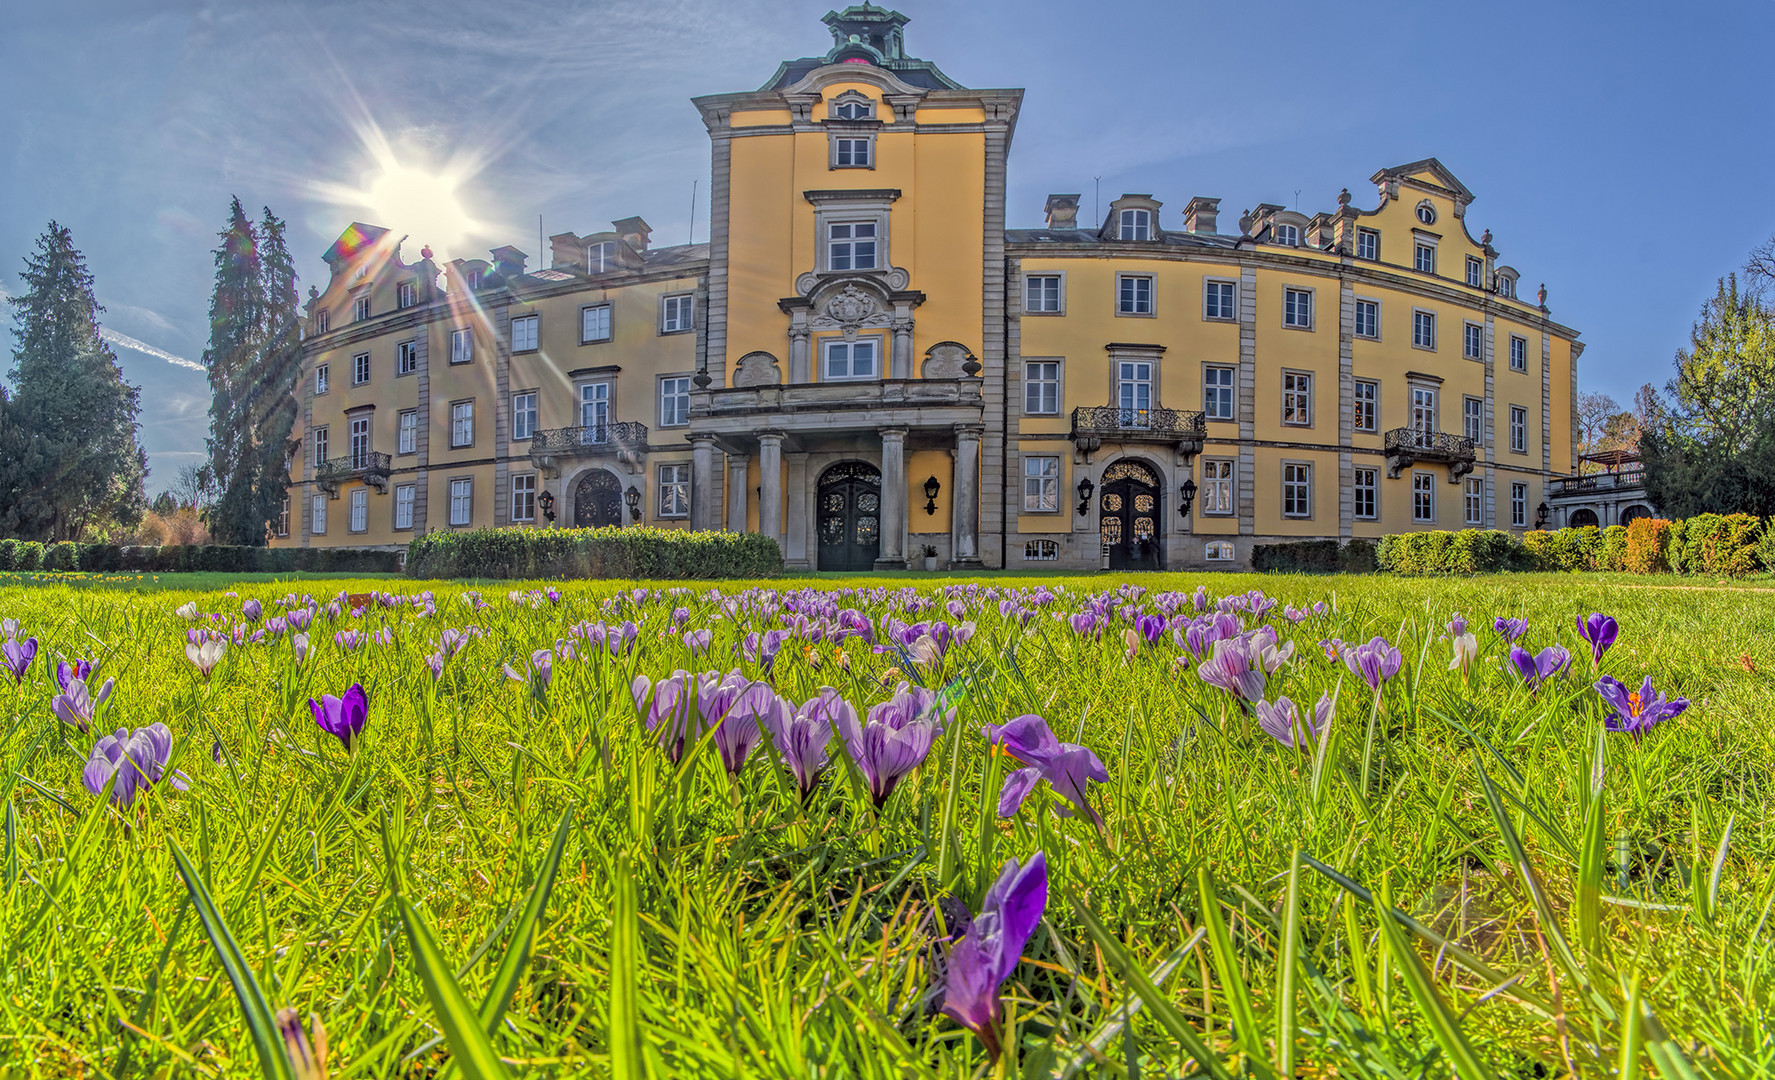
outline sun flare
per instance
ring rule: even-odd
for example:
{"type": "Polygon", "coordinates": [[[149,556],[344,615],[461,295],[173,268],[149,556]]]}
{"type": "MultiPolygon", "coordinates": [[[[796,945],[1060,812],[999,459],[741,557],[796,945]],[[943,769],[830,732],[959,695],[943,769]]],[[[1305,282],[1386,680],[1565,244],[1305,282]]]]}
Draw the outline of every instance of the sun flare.
{"type": "Polygon", "coordinates": [[[368,181],[363,192],[364,203],[376,217],[376,223],[410,236],[420,242],[447,249],[459,246],[475,225],[457,197],[455,180],[400,164],[390,164],[368,181]]]}

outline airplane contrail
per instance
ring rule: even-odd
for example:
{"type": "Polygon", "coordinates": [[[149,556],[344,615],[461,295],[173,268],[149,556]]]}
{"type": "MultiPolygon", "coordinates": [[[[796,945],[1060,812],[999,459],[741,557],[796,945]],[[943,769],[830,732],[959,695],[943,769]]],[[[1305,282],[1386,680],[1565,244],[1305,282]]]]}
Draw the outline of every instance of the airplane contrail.
{"type": "Polygon", "coordinates": [[[198,371],[207,371],[203,365],[175,355],[147,344],[139,340],[107,328],[101,328],[100,335],[103,339],[113,344],[159,358],[176,365],[198,371]]]}

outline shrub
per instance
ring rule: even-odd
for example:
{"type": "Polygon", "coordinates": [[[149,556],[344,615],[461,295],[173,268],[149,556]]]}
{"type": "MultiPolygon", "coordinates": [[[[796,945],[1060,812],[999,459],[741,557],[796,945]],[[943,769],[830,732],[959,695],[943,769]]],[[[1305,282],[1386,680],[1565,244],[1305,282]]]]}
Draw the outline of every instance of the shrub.
{"type": "Polygon", "coordinates": [[[43,561],[43,569],[50,571],[73,571],[79,569],[78,558],[78,545],[70,541],[52,543],[45,550],[43,561]]]}
{"type": "Polygon", "coordinates": [[[433,532],[414,538],[408,549],[406,569],[410,576],[432,578],[483,577],[489,578],[560,577],[684,579],[688,578],[741,578],[775,576],[783,571],[782,554],[774,539],[756,533],[696,532],[646,527],[590,529],[484,529],[460,532],[433,532]]]}
{"type": "Polygon", "coordinates": [[[1627,544],[1627,527],[1618,524],[1606,527],[1602,530],[1600,542],[1594,554],[1591,569],[1602,571],[1625,571],[1625,556],[1627,544]]]}
{"type": "Polygon", "coordinates": [[[1640,518],[1630,523],[1626,528],[1625,548],[1622,557],[1622,568],[1632,573],[1645,574],[1670,572],[1672,568],[1668,558],[1672,522],[1664,519],[1640,518]]]}
{"type": "Polygon", "coordinates": [[[1450,534],[1445,569],[1449,572],[1465,574],[1487,573],[1513,569],[1525,562],[1526,555],[1520,542],[1508,531],[1469,529],[1450,534]]]}
{"type": "Polygon", "coordinates": [[[1764,570],[1775,571],[1775,518],[1771,518],[1765,525],[1761,535],[1757,542],[1756,549],[1758,558],[1764,570]]]}
{"type": "Polygon", "coordinates": [[[1258,571],[1307,572],[1331,572],[1338,568],[1338,541],[1326,539],[1253,546],[1252,567],[1258,571]]]}
{"type": "Polygon", "coordinates": [[[1670,526],[1665,535],[1664,557],[1666,566],[1670,572],[1680,573],[1685,572],[1682,561],[1687,522],[1682,520],[1670,521],[1670,526]]]}
{"type": "Polygon", "coordinates": [[[18,541],[10,539],[0,539],[0,571],[10,571],[15,569],[15,565],[18,541]]]}
{"type": "Polygon", "coordinates": [[[1378,567],[1376,543],[1366,539],[1356,538],[1348,541],[1338,552],[1338,568],[1345,573],[1374,573],[1378,567]]]}
{"type": "Polygon", "coordinates": [[[1722,576],[1741,576],[1754,572],[1757,567],[1757,537],[1762,523],[1756,516],[1747,514],[1719,515],[1703,513],[1685,522],[1682,562],[1682,572],[1722,576]]]}
{"type": "Polygon", "coordinates": [[[19,541],[16,550],[14,569],[29,572],[41,569],[44,552],[44,545],[35,541],[19,541]]]}

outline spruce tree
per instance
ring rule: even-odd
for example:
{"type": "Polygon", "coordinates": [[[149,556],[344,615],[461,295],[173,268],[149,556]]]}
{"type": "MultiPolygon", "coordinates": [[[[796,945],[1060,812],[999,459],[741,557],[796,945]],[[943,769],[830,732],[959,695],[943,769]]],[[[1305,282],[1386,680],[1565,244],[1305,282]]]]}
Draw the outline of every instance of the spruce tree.
{"type": "Polygon", "coordinates": [[[52,220],[24,265],[25,294],[14,299],[13,397],[6,407],[8,438],[22,445],[16,456],[8,454],[11,476],[0,484],[0,499],[11,489],[11,506],[0,507],[0,515],[17,535],[50,540],[77,539],[87,526],[137,522],[145,511],[146,459],[136,440],[140,391],[125,382],[114,354],[100,336],[93,278],[67,229],[52,220]]]}
{"type": "Polygon", "coordinates": [[[255,520],[260,526],[258,535],[265,535],[267,524],[279,516],[288,487],[291,456],[300,448],[290,439],[298,409],[297,393],[301,363],[300,307],[296,271],[285,242],[285,223],[263,207],[259,233],[264,303],[262,345],[253,385],[254,416],[257,445],[255,485],[255,520]]]}
{"type": "Polygon", "coordinates": [[[219,495],[209,517],[208,526],[218,544],[263,544],[264,520],[256,511],[257,466],[252,418],[251,386],[263,338],[264,286],[257,236],[237,197],[231,200],[230,222],[220,235],[221,246],[214,251],[216,274],[210,309],[210,338],[202,357],[212,392],[208,470],[219,495]]]}

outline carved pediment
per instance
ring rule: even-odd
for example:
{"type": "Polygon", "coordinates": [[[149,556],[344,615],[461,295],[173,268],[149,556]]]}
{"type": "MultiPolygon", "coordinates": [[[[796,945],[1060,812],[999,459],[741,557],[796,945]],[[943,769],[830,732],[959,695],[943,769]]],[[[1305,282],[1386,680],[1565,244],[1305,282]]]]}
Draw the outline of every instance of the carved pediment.
{"type": "Polygon", "coordinates": [[[927,379],[957,379],[970,376],[980,368],[968,347],[953,341],[945,341],[931,347],[927,352],[921,368],[921,377],[927,379]]]}
{"type": "Polygon", "coordinates": [[[742,356],[736,366],[731,384],[736,387],[747,387],[782,384],[782,374],[777,358],[769,352],[755,351],[742,356]]]}
{"type": "Polygon", "coordinates": [[[837,279],[850,282],[866,282],[888,292],[905,290],[910,285],[910,274],[906,269],[899,267],[889,267],[878,270],[850,271],[806,272],[797,277],[795,285],[797,294],[804,297],[811,297],[837,279]]]}
{"type": "Polygon", "coordinates": [[[818,290],[812,298],[814,313],[807,323],[814,329],[839,329],[848,337],[853,337],[862,328],[888,328],[891,322],[892,308],[885,291],[879,284],[869,281],[840,281],[818,290]]]}

